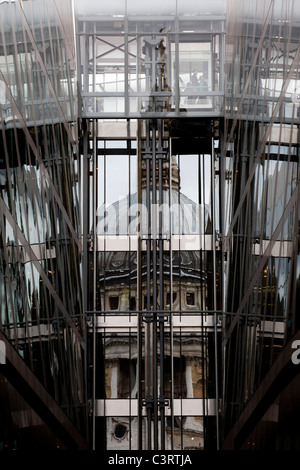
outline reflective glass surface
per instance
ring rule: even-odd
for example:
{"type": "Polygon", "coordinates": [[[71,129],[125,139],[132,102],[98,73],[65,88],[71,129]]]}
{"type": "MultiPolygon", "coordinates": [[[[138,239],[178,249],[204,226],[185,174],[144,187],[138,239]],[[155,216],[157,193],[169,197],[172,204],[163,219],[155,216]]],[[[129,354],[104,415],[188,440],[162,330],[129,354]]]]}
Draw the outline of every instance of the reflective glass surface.
{"type": "MultiPolygon", "coordinates": [[[[0,448],[24,449],[41,430],[34,445],[50,448],[86,447],[115,450],[185,450],[229,448],[300,448],[297,427],[297,369],[291,366],[292,349],[299,336],[299,287],[300,283],[299,206],[299,57],[300,9],[296,0],[213,0],[209,2],[190,0],[117,1],[0,0],[0,336],[7,348],[7,368],[0,368],[0,415],[7,425],[0,426],[0,448]]],[[[0,361],[6,359],[0,346],[0,361]]]]}
{"type": "MultiPolygon", "coordinates": [[[[48,421],[40,411],[43,389],[49,394],[49,409],[55,414],[51,400],[62,408],[75,429],[85,432],[86,413],[85,409],[84,356],[85,352],[80,269],[79,210],[77,184],[75,127],[77,110],[74,81],[75,49],[71,2],[64,2],[60,11],[54,1],[0,2],[0,78],[1,82],[0,133],[0,244],[0,331],[23,360],[14,364],[16,375],[27,368],[39,379],[41,388],[30,415],[25,386],[23,399],[14,399],[14,391],[7,402],[1,401],[16,419],[7,424],[7,429],[1,428],[0,442],[5,445],[14,440],[16,448],[24,448],[27,432],[29,441],[38,419],[46,430],[41,432],[41,446],[45,445],[47,432],[48,421]],[[22,413],[28,414],[28,420],[22,421],[22,413]]],[[[49,436],[49,448],[57,448],[57,437],[49,436]]],[[[9,366],[1,372],[8,374],[9,366]]],[[[0,388],[5,395],[5,384],[0,388]]],[[[14,381],[9,386],[14,389],[14,381]]]]}
{"type": "Polygon", "coordinates": [[[158,1],[154,3],[131,1],[120,1],[108,7],[91,2],[87,8],[79,1],[75,1],[75,11],[77,15],[79,63],[77,68],[82,71],[80,79],[83,101],[83,112],[85,116],[94,117],[100,116],[137,117],[145,117],[154,113],[165,116],[207,115],[218,116],[223,108],[223,71],[222,62],[224,53],[225,13],[226,2],[213,1],[208,10],[200,3],[169,1],[162,4],[158,1]]]}
{"type": "MultiPolygon", "coordinates": [[[[241,415],[257,391],[270,386],[272,367],[281,364],[282,357],[290,351],[289,342],[298,329],[297,310],[299,306],[299,192],[299,104],[297,96],[299,69],[299,8],[295,2],[241,2],[229,1],[227,13],[226,46],[226,60],[227,88],[225,104],[225,132],[227,136],[225,147],[227,158],[227,195],[224,206],[229,217],[226,222],[226,284],[225,307],[226,317],[223,344],[226,351],[224,394],[225,411],[224,428],[227,432],[237,420],[242,421],[241,415]]],[[[270,446],[268,431],[264,435],[260,425],[260,432],[244,443],[244,448],[262,448],[264,438],[270,446]]],[[[269,420],[268,413],[261,420],[269,420]]],[[[274,431],[270,425],[270,435],[274,431]]]]}

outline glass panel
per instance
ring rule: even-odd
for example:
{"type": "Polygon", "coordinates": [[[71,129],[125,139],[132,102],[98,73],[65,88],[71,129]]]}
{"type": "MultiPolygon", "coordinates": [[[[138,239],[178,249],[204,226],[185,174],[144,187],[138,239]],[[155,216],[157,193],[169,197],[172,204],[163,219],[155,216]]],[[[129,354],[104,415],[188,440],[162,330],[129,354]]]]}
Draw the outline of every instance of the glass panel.
{"type": "MultiPolygon", "coordinates": [[[[105,144],[105,149],[99,151],[97,172],[98,176],[97,185],[98,183],[98,196],[97,213],[98,217],[97,232],[100,235],[116,235],[125,235],[129,233],[129,229],[132,233],[136,233],[137,226],[135,219],[138,213],[137,198],[137,164],[136,155],[130,155],[126,152],[122,155],[118,155],[111,154],[110,149],[114,149],[112,142],[108,141],[105,144]],[[115,184],[111,183],[113,177],[115,184]],[[108,155],[101,155],[102,152],[108,155]]],[[[118,149],[127,148],[127,141],[119,142],[118,149]]]]}
{"type": "MultiPolygon", "coordinates": [[[[273,239],[273,233],[277,228],[287,204],[295,189],[296,185],[295,179],[297,162],[286,162],[268,159],[264,164],[256,168],[255,189],[255,201],[254,206],[256,215],[254,219],[256,223],[256,229],[255,233],[258,237],[263,235],[266,239],[273,239]]],[[[294,214],[291,212],[286,222],[280,231],[277,237],[278,240],[282,239],[287,240],[292,239],[292,231],[294,214]]]]}
{"type": "MultiPolygon", "coordinates": [[[[207,107],[211,106],[211,100],[205,96],[205,92],[212,91],[210,84],[212,80],[211,65],[211,43],[185,42],[179,44],[179,83],[181,100],[180,105],[189,108],[193,105],[204,105],[207,107]]],[[[172,62],[175,63],[175,44],[172,44],[172,62]]]]}
{"type": "MultiPolygon", "coordinates": [[[[186,18],[175,22],[177,3],[172,0],[163,5],[151,6],[151,16],[148,12],[149,6],[132,1],[127,3],[128,16],[120,11],[112,16],[111,22],[107,19],[108,12],[103,8],[105,20],[101,17],[96,21],[81,18],[79,26],[80,59],[82,70],[81,82],[83,93],[83,112],[87,117],[107,113],[108,117],[143,116],[147,113],[174,113],[191,111],[201,113],[201,110],[213,110],[217,112],[222,108],[222,92],[218,93],[223,86],[219,77],[222,48],[223,23],[219,16],[214,20],[209,16],[204,19],[200,14],[200,8],[195,12],[195,7],[188,13],[189,7],[183,6],[186,18]],[[195,69],[199,69],[196,89],[190,90],[191,75],[195,69]],[[139,10],[144,12],[142,17],[138,14],[139,10]],[[213,37],[207,31],[214,31],[213,37]]],[[[215,6],[212,14],[216,14],[215,6]]]]}

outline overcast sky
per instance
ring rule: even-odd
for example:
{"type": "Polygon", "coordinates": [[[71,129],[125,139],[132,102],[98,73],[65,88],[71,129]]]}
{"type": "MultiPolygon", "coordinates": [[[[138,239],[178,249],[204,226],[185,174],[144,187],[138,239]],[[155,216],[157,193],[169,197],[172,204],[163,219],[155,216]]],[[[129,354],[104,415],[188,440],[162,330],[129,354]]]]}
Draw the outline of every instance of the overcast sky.
{"type": "Polygon", "coordinates": [[[218,14],[225,13],[227,0],[211,0],[208,2],[205,0],[149,0],[110,0],[109,2],[96,0],[74,0],[75,6],[75,12],[78,14],[85,14],[87,15],[100,13],[105,14],[120,14],[125,13],[125,5],[127,2],[127,11],[131,14],[175,14],[176,10],[176,2],[178,14],[191,13],[211,13],[218,14]]]}
{"type": "Polygon", "coordinates": [[[245,1],[237,0],[149,0],[74,0],[76,14],[81,15],[92,15],[103,14],[108,15],[121,14],[125,14],[125,6],[127,2],[127,12],[132,15],[137,14],[149,15],[168,14],[175,15],[177,5],[177,13],[182,16],[186,13],[199,14],[225,14],[227,3],[232,5],[233,10],[242,9],[246,16],[254,18],[265,18],[269,10],[274,19],[282,20],[286,18],[300,19],[300,0],[247,0],[245,1]]]}

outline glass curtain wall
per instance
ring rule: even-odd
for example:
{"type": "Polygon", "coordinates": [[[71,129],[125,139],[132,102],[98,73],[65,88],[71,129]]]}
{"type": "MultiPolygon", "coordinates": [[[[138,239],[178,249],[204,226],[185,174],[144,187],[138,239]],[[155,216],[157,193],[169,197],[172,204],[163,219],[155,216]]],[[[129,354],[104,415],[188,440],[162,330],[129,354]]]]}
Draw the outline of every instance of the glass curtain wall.
{"type": "MultiPolygon", "coordinates": [[[[299,292],[299,104],[297,100],[299,83],[299,11],[297,3],[288,1],[240,2],[230,1],[227,17],[226,56],[226,118],[225,122],[227,193],[224,204],[224,213],[228,214],[226,232],[225,261],[225,292],[223,345],[226,351],[224,389],[224,435],[240,417],[248,402],[263,382],[267,384],[270,369],[298,329],[299,292]]],[[[268,413],[263,419],[275,426],[279,421],[268,413]]],[[[258,445],[259,440],[250,440],[251,446],[258,445]]]]}
{"type": "MultiPolygon", "coordinates": [[[[84,378],[85,358],[84,324],[82,316],[82,305],[80,265],[79,214],[75,144],[77,110],[75,105],[74,84],[74,61],[75,53],[71,2],[64,2],[59,12],[54,1],[1,2],[0,3],[0,127],[0,244],[0,327],[6,338],[15,348],[28,367],[36,374],[42,385],[63,409],[74,424],[85,433],[86,407],[84,378]]],[[[14,413],[16,406],[15,418],[7,429],[1,431],[0,441],[5,445],[17,436],[18,446],[22,445],[22,434],[29,433],[38,420],[28,413],[27,425],[22,420],[23,400],[14,400],[12,393],[5,406],[14,413]]]]}
{"type": "Polygon", "coordinates": [[[221,253],[216,234],[220,230],[219,185],[220,114],[223,104],[224,2],[212,2],[211,9],[203,16],[203,6],[190,2],[170,1],[151,4],[128,0],[111,2],[109,7],[76,2],[78,59],[82,97],[82,138],[81,143],[82,165],[83,243],[87,285],[85,307],[88,314],[90,393],[93,410],[91,429],[94,448],[121,449],[212,449],[218,446],[218,340],[220,335],[221,281],[221,253]],[[179,116],[190,117],[189,121],[171,119],[179,116]]]}
{"type": "Polygon", "coordinates": [[[216,337],[217,333],[215,312],[221,308],[221,253],[213,251],[212,220],[212,200],[215,189],[212,185],[212,154],[180,154],[169,156],[169,148],[173,142],[167,132],[162,143],[167,158],[157,164],[156,188],[152,190],[152,162],[145,160],[146,136],[141,135],[141,148],[139,152],[136,139],[120,140],[96,140],[95,162],[89,163],[89,174],[93,176],[89,186],[90,199],[96,193],[96,218],[90,219],[89,224],[93,237],[89,244],[88,291],[87,295],[90,354],[90,384],[94,383],[95,419],[95,447],[103,446],[108,449],[193,449],[216,448],[216,337]],[[157,194],[156,207],[152,203],[154,190],[157,194]],[[96,230],[91,224],[96,221],[96,230]]]}
{"type": "MultiPolygon", "coordinates": [[[[172,0],[144,2],[133,0],[85,1],[0,1],[0,333],[14,350],[27,371],[34,372],[43,387],[83,434],[88,430],[92,449],[216,449],[223,440],[225,447],[252,448],[287,448],[283,428],[289,432],[289,445],[298,448],[296,370],[290,360],[293,343],[299,336],[299,105],[299,14],[296,0],[210,1],[172,0]],[[259,399],[262,388],[269,393],[259,399]]],[[[32,443],[33,425],[39,420],[37,447],[47,433],[54,447],[58,437],[48,429],[6,378],[0,375],[1,416],[13,416],[7,429],[0,426],[0,446],[20,446],[25,434],[32,443]]]]}
{"type": "Polygon", "coordinates": [[[82,91],[83,115],[88,117],[113,118],[129,117],[134,118],[150,116],[154,111],[162,116],[197,115],[202,111],[205,116],[219,116],[223,106],[223,87],[225,15],[226,2],[216,0],[210,3],[210,9],[204,8],[200,1],[196,6],[193,1],[169,0],[163,3],[156,1],[151,3],[132,0],[116,0],[107,6],[92,1],[87,5],[80,0],[76,0],[75,4],[78,44],[80,79],[80,87],[82,91]],[[151,70],[151,63],[155,59],[160,68],[162,77],[158,80],[151,70]],[[158,100],[163,104],[160,109],[153,110],[153,100],[158,100]]]}

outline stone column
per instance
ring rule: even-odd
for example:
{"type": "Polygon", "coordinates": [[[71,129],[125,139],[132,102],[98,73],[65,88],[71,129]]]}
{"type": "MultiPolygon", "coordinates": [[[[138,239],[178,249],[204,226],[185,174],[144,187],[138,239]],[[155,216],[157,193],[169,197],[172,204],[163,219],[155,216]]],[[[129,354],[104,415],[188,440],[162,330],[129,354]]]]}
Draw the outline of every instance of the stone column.
{"type": "MultiPolygon", "coordinates": [[[[194,391],[193,374],[193,370],[200,362],[200,357],[190,357],[186,356],[186,362],[185,377],[186,381],[187,399],[194,398],[194,391]]],[[[201,421],[197,420],[193,417],[187,416],[184,422],[183,429],[186,430],[198,432],[203,432],[203,425],[201,421]]]]}
{"type": "Polygon", "coordinates": [[[107,398],[118,398],[118,393],[120,376],[119,371],[119,360],[117,359],[110,359],[106,361],[106,392],[107,398]],[[110,390],[110,395],[109,393],[110,390]]]}

